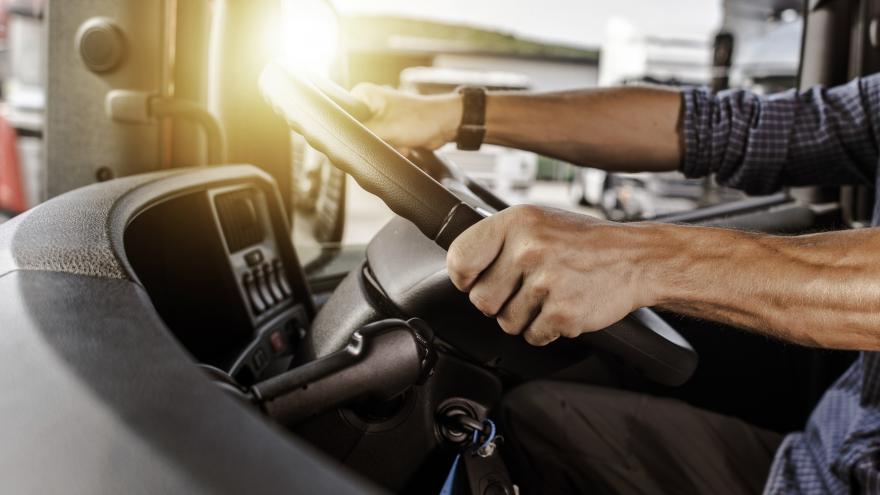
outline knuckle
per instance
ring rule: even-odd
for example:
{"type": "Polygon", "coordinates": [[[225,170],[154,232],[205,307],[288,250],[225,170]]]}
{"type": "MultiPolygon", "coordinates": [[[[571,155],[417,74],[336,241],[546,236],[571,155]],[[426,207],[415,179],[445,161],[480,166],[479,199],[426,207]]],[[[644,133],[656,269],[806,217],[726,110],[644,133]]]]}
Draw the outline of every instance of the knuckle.
{"type": "Polygon", "coordinates": [[[501,315],[496,318],[496,320],[499,326],[504,333],[511,335],[516,335],[520,333],[520,327],[513,319],[506,315],[501,315]]]}
{"type": "Polygon", "coordinates": [[[539,221],[542,214],[542,209],[538,206],[526,204],[523,204],[512,207],[513,212],[519,219],[528,223],[539,221]]]}
{"type": "Polygon", "coordinates": [[[531,295],[536,298],[541,299],[545,298],[550,293],[552,286],[549,275],[545,272],[541,272],[534,275],[529,283],[528,289],[531,295]]]}
{"type": "Polygon", "coordinates": [[[532,244],[524,246],[515,254],[515,262],[518,267],[525,268],[531,267],[539,263],[543,256],[543,249],[539,246],[532,244]]]}
{"type": "Polygon", "coordinates": [[[478,309],[484,313],[489,314],[493,314],[494,312],[491,307],[491,301],[489,297],[483,291],[477,290],[472,290],[469,294],[469,299],[472,304],[478,309]]]}
{"type": "Polygon", "coordinates": [[[539,346],[542,341],[541,335],[536,331],[531,331],[524,334],[524,338],[528,344],[535,346],[539,346]]]}
{"type": "Polygon", "coordinates": [[[530,331],[524,335],[526,342],[533,346],[541,347],[545,346],[559,338],[559,334],[555,332],[545,331],[530,331]]]}
{"type": "Polygon", "coordinates": [[[563,309],[556,309],[547,313],[547,323],[554,328],[566,330],[574,326],[576,322],[576,318],[570,311],[563,309]]]}
{"type": "Polygon", "coordinates": [[[461,252],[461,248],[453,244],[448,251],[447,262],[447,270],[452,281],[460,289],[464,289],[463,285],[471,278],[475,276],[474,271],[467,257],[461,252]]]}

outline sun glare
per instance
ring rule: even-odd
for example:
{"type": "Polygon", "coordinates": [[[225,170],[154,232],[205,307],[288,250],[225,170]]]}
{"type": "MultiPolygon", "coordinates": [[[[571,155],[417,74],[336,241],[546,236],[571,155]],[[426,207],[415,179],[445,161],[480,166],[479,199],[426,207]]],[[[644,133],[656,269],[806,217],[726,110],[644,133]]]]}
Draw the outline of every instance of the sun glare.
{"type": "Polygon", "coordinates": [[[276,59],[291,70],[306,70],[325,74],[329,72],[338,54],[339,44],[339,24],[335,13],[325,0],[281,0],[281,16],[269,34],[271,51],[276,59]]]}

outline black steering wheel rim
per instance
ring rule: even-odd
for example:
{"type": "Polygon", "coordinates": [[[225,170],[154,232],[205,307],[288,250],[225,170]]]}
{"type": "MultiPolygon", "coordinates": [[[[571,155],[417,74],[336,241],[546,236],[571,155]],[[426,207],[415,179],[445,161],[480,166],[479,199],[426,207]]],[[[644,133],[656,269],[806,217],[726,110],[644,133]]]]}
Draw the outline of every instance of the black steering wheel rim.
{"type": "Polygon", "coordinates": [[[333,164],[351,175],[366,190],[382,199],[391,210],[415,224],[424,234],[446,250],[459,234],[484,217],[462,201],[373,133],[336,103],[313,82],[317,77],[291,73],[277,65],[271,63],[261,74],[260,86],[269,101],[295,131],[304,136],[310,145],[327,156],[333,164]]]}

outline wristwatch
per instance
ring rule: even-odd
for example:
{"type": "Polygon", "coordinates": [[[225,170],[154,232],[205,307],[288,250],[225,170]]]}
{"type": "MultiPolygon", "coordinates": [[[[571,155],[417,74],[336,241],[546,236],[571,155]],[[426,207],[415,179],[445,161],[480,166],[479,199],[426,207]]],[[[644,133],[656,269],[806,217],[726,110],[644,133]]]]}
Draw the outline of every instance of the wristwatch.
{"type": "Polygon", "coordinates": [[[486,107],[486,88],[477,86],[463,86],[458,88],[458,93],[462,95],[463,107],[462,118],[458,128],[455,140],[458,149],[472,151],[479,150],[484,139],[486,131],[485,123],[486,107]]]}

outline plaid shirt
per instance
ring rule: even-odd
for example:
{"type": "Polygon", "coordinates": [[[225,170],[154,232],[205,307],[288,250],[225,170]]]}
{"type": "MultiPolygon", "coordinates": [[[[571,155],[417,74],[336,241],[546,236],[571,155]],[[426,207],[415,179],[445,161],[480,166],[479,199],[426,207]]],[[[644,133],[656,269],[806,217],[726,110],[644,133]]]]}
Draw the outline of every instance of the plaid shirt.
{"type": "MultiPolygon", "coordinates": [[[[783,186],[863,184],[874,185],[878,175],[878,141],[880,130],[880,78],[879,74],[855,80],[845,85],[828,89],[817,87],[802,92],[790,91],[766,97],[739,90],[726,91],[715,95],[703,88],[690,88],[683,91],[685,152],[681,171],[692,177],[715,173],[719,183],[757,194],[769,193],[783,186]]],[[[776,454],[764,493],[880,493],[880,353],[865,351],[826,393],[812,414],[803,432],[788,434],[776,454]]],[[[880,219],[879,201],[874,207],[874,226],[880,219]]]]}

